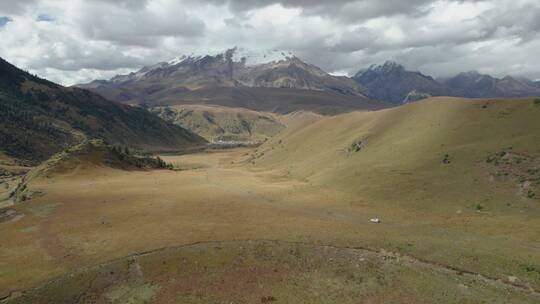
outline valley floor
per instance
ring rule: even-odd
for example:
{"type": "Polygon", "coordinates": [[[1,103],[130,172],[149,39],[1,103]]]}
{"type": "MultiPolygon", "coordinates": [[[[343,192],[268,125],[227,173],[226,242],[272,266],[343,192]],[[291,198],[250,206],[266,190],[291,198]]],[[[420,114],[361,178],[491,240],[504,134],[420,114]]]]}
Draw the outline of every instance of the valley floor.
{"type": "Polygon", "coordinates": [[[15,303],[47,303],[47,299],[60,303],[88,302],[97,303],[238,303],[271,302],[292,303],[429,303],[538,303],[540,284],[540,246],[532,241],[537,234],[518,233],[524,229],[540,231],[539,221],[523,223],[509,217],[471,212],[456,214],[416,211],[310,184],[308,180],[295,180],[284,172],[246,165],[250,149],[238,149],[179,156],[163,156],[166,161],[185,165],[188,170],[121,171],[103,167],[90,167],[33,181],[30,187],[43,193],[27,202],[9,208],[15,215],[0,223],[0,297],[15,303]],[[504,221],[510,221],[516,232],[513,236],[491,233],[504,221]],[[371,224],[370,219],[376,217],[383,219],[381,224],[371,224]],[[522,274],[513,272],[524,267],[522,274]]]}

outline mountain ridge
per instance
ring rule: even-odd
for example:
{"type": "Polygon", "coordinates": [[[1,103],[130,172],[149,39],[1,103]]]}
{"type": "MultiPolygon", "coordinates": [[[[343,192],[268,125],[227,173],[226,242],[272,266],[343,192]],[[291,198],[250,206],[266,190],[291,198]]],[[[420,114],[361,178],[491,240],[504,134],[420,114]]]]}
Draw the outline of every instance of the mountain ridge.
{"type": "Polygon", "coordinates": [[[384,104],[371,101],[363,94],[363,88],[356,82],[346,77],[332,76],[316,66],[306,63],[291,53],[282,52],[276,55],[276,51],[264,58],[264,55],[254,55],[250,58],[243,56],[237,47],[216,55],[194,56],[185,56],[144,68],[131,74],[115,76],[108,81],[98,80],[78,87],[87,88],[108,98],[125,103],[155,106],[186,104],[210,104],[233,107],[239,106],[259,111],[276,111],[283,114],[300,110],[310,110],[327,113],[336,113],[354,110],[368,110],[382,108],[384,104]]]}
{"type": "Polygon", "coordinates": [[[540,96],[539,83],[522,77],[513,77],[508,75],[502,78],[498,78],[475,71],[462,72],[452,77],[436,79],[416,71],[410,71],[398,63],[392,61],[388,61],[381,65],[372,65],[367,69],[360,70],[353,78],[366,88],[366,93],[368,97],[389,102],[396,105],[434,96],[444,96],[474,98],[521,97],[540,96]]]}
{"type": "Polygon", "coordinates": [[[449,91],[445,87],[430,76],[425,75],[419,72],[407,71],[404,66],[392,61],[388,61],[381,65],[371,65],[368,69],[360,71],[352,77],[356,81],[366,88],[368,97],[388,102],[392,104],[400,104],[418,100],[427,97],[444,95],[448,95],[449,91]]]}
{"type": "Polygon", "coordinates": [[[373,64],[366,69],[362,69],[351,77],[331,75],[315,65],[307,63],[292,53],[279,50],[262,51],[258,52],[235,47],[221,53],[181,55],[167,62],[157,63],[126,75],[118,75],[108,80],[98,80],[77,86],[89,89],[110,99],[125,103],[157,105],[198,104],[212,104],[221,106],[244,107],[259,111],[281,111],[314,110],[324,114],[331,114],[364,109],[372,110],[415,101],[435,96],[445,96],[477,98],[540,96],[540,82],[518,77],[507,76],[502,79],[472,71],[459,73],[453,77],[436,79],[418,71],[411,71],[395,61],[387,61],[382,64],[373,64]],[[313,91],[324,97],[306,109],[306,105],[313,94],[307,91],[313,91]],[[277,99],[281,101],[286,100],[292,105],[276,104],[277,99]],[[274,92],[282,89],[297,90],[297,92],[274,92]],[[368,101],[368,98],[379,102],[368,101]]]}
{"type": "Polygon", "coordinates": [[[85,139],[97,138],[105,140],[108,144],[127,146],[143,150],[175,150],[203,144],[205,140],[191,132],[167,122],[143,109],[115,103],[89,91],[77,88],[66,88],[23,71],[6,61],[0,58],[0,151],[11,157],[31,162],[41,161],[60,151],[80,142],[85,139]]]}

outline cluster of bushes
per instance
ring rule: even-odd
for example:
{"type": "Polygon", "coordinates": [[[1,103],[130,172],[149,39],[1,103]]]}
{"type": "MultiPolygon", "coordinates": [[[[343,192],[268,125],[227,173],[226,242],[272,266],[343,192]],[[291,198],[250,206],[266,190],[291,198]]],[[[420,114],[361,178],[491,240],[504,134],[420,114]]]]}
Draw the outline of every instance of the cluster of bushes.
{"type": "MultiPolygon", "coordinates": [[[[1,168],[0,169],[0,177],[8,177],[12,175],[7,171],[1,168]]],[[[0,183],[1,185],[1,180],[0,183]]]]}
{"type": "Polygon", "coordinates": [[[164,161],[159,156],[155,158],[144,155],[139,154],[136,152],[132,151],[126,146],[113,146],[109,148],[110,150],[115,157],[122,162],[136,167],[142,169],[174,169],[173,165],[164,161]]]}
{"type": "Polygon", "coordinates": [[[170,170],[174,169],[174,166],[172,164],[168,163],[163,160],[158,156],[156,159],[158,166],[158,168],[164,169],[168,169],[170,170]]]}

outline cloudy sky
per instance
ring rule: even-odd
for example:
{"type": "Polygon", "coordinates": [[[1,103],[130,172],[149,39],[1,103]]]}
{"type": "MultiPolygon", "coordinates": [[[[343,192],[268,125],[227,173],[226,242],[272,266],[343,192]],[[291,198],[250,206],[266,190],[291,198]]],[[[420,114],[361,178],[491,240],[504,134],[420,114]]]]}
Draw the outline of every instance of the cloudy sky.
{"type": "Polygon", "coordinates": [[[436,76],[448,76],[461,71],[476,70],[502,77],[507,74],[540,79],[540,0],[332,0],[63,0],[0,0],[0,56],[13,63],[38,75],[66,85],[104,78],[138,69],[142,66],[168,60],[182,54],[214,52],[237,46],[253,49],[279,49],[291,51],[308,62],[315,64],[332,73],[349,75],[364,67],[389,60],[400,62],[408,68],[436,76]]]}

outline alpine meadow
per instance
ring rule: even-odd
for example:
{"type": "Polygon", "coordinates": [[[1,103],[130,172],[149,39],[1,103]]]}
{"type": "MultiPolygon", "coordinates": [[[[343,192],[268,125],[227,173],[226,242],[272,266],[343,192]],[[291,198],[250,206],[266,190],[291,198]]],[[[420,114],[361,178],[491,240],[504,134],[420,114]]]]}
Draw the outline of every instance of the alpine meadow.
{"type": "Polygon", "coordinates": [[[33,303],[41,304],[282,303],[540,303],[540,26],[540,3],[535,0],[341,0],[337,1],[143,0],[44,0],[0,1],[0,286],[0,304],[33,303]]]}

